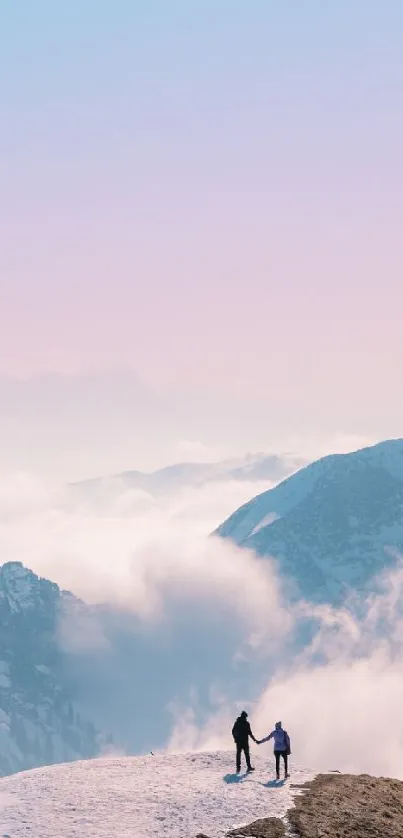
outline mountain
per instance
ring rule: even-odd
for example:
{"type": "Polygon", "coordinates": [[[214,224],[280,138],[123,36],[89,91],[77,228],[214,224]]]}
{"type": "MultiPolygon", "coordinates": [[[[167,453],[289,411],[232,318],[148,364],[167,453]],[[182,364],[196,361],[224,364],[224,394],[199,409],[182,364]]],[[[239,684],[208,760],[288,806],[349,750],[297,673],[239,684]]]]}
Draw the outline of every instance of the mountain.
{"type": "Polygon", "coordinates": [[[129,490],[134,489],[147,492],[155,496],[163,495],[187,487],[197,488],[207,483],[216,482],[242,481],[255,482],[262,481],[277,482],[305,464],[302,459],[293,455],[275,455],[255,454],[243,458],[211,463],[180,463],[171,465],[149,473],[134,470],[99,478],[95,478],[71,484],[69,488],[85,498],[96,492],[116,488],[129,490]]]}
{"type": "Polygon", "coordinates": [[[58,640],[59,620],[71,609],[74,599],[70,594],[60,591],[57,585],[40,578],[17,562],[0,566],[0,776],[36,766],[94,756],[101,748],[101,739],[93,724],[81,718],[67,684],[64,669],[64,655],[58,640]]]}
{"type": "Polygon", "coordinates": [[[210,684],[223,685],[231,702],[241,693],[246,701],[252,690],[251,662],[245,661],[234,669],[233,658],[243,639],[243,629],[236,612],[232,615],[217,603],[212,614],[210,604],[192,602],[179,608],[176,597],[166,603],[168,620],[146,625],[134,613],[107,605],[89,605],[45,579],[40,578],[17,561],[0,566],[0,775],[41,765],[97,755],[115,750],[122,754],[138,754],[164,747],[179,716],[176,708],[187,707],[190,693],[198,695],[198,719],[212,711],[210,684]]]}
{"type": "MultiPolygon", "coordinates": [[[[273,759],[256,756],[256,775],[242,776],[237,784],[233,772],[233,751],[177,755],[161,755],[136,758],[95,760],[51,767],[0,780],[1,834],[16,838],[26,838],[28,825],[31,838],[72,838],[78,836],[133,838],[164,838],[194,838],[198,835],[222,836],[232,828],[269,815],[282,818],[292,804],[294,791],[289,784],[272,789],[263,786],[273,775],[273,759]]],[[[302,783],[312,778],[312,773],[297,769],[293,773],[293,782],[302,783]]]]}
{"type": "Polygon", "coordinates": [[[216,534],[255,551],[259,556],[276,558],[281,575],[294,586],[294,591],[313,601],[339,603],[350,590],[367,590],[371,577],[396,563],[396,552],[403,552],[403,439],[394,439],[348,454],[328,456],[312,463],[270,490],[259,495],[232,514],[217,530],[216,534]]]}

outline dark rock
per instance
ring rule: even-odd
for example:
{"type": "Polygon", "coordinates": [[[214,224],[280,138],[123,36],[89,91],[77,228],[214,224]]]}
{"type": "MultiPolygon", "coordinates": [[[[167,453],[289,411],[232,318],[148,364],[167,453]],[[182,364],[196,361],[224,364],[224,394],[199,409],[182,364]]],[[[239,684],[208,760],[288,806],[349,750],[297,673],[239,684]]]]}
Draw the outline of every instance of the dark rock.
{"type": "Polygon", "coordinates": [[[386,778],[376,778],[365,775],[321,774],[305,786],[305,792],[295,798],[293,809],[288,812],[289,821],[299,838],[337,838],[403,838],[403,782],[386,778]]]}
{"type": "Polygon", "coordinates": [[[266,818],[264,819],[259,819],[244,827],[235,829],[227,833],[228,838],[283,838],[285,835],[285,827],[283,822],[277,818],[266,818]]]}

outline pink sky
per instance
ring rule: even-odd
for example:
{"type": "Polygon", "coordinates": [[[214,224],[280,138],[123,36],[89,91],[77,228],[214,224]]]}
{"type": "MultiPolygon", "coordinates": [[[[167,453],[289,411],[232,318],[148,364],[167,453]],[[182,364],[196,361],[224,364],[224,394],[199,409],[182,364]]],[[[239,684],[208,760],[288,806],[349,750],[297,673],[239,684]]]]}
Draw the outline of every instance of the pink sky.
{"type": "Polygon", "coordinates": [[[140,11],[122,0],[107,9],[97,4],[81,14],[78,2],[62,12],[45,0],[23,18],[10,7],[2,11],[6,48],[1,58],[4,129],[1,136],[0,373],[26,377],[48,371],[83,374],[129,367],[156,391],[213,393],[262,401],[269,416],[272,406],[291,422],[312,411],[320,427],[321,413],[335,412],[334,431],[394,434],[401,417],[400,376],[402,356],[402,174],[403,120],[399,103],[403,84],[402,11],[399,2],[339,4],[336,12],[313,2],[304,5],[304,14],[286,3],[275,11],[263,2],[199,4],[191,15],[185,2],[140,11]]]}

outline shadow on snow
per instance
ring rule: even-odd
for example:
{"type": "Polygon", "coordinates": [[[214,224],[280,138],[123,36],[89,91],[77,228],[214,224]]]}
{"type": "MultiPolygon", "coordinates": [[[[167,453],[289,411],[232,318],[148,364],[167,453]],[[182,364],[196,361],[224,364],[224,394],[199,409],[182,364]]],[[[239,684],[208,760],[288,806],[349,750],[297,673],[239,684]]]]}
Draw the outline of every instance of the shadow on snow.
{"type": "Polygon", "coordinates": [[[261,783],[262,786],[266,788],[277,788],[281,787],[285,785],[285,780],[274,780],[276,779],[268,781],[265,783],[261,783]]]}
{"type": "Polygon", "coordinates": [[[230,784],[240,783],[246,779],[248,775],[245,773],[243,774],[229,774],[225,775],[223,779],[225,783],[230,784]]]}

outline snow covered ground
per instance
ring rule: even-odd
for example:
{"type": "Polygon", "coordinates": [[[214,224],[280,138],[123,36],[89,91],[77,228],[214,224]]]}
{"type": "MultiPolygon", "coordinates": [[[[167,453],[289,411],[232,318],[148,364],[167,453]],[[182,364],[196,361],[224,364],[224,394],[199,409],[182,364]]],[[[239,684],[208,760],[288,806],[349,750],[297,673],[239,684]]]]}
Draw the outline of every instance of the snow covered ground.
{"type": "Polygon", "coordinates": [[[313,773],[291,766],[292,776],[284,785],[273,783],[273,758],[258,755],[254,760],[256,771],[248,776],[241,774],[238,780],[232,773],[234,769],[234,756],[232,752],[152,756],[133,758],[110,758],[78,762],[37,769],[0,779],[0,838],[93,838],[148,838],[157,836],[173,838],[194,838],[199,831],[216,838],[231,828],[265,816],[283,816],[292,803],[290,783],[300,783],[312,778],[313,773]]]}

